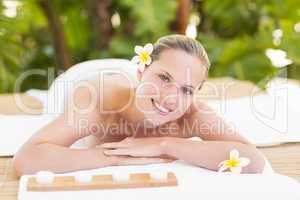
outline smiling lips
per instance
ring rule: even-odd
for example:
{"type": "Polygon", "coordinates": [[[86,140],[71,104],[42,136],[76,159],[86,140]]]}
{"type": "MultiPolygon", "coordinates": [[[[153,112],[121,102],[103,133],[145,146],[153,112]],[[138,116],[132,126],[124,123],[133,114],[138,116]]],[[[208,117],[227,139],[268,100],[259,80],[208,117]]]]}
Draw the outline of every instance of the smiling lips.
{"type": "Polygon", "coordinates": [[[169,114],[172,110],[169,109],[164,107],[165,106],[162,106],[156,101],[152,98],[151,97],[151,101],[153,105],[159,113],[159,114],[164,115],[165,115],[169,114]]]}

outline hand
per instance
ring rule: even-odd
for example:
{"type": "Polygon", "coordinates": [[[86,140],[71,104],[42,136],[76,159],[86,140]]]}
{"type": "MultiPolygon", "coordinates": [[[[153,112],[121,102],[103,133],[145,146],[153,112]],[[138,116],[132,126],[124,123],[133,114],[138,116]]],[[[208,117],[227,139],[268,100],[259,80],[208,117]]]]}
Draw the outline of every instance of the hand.
{"type": "Polygon", "coordinates": [[[165,139],[161,137],[143,138],[137,138],[127,137],[127,138],[121,141],[122,142],[105,143],[100,146],[104,148],[104,153],[105,155],[114,156],[122,156],[141,157],[157,157],[162,155],[162,144],[164,140],[165,139]]]}
{"type": "MultiPolygon", "coordinates": [[[[97,145],[93,150],[96,154],[97,152],[97,157],[101,156],[100,157],[101,160],[105,160],[106,166],[123,165],[143,165],[150,164],[165,163],[170,162],[173,160],[172,159],[156,157],[134,157],[130,156],[112,155],[108,155],[103,152],[107,151],[109,151],[101,146],[103,145],[97,145]]],[[[110,144],[112,143],[108,143],[106,144],[110,144]]]]}
{"type": "Polygon", "coordinates": [[[139,157],[121,156],[116,156],[114,160],[115,160],[115,165],[143,165],[150,164],[167,163],[172,161],[174,160],[168,159],[167,159],[156,157],[139,157]]]}

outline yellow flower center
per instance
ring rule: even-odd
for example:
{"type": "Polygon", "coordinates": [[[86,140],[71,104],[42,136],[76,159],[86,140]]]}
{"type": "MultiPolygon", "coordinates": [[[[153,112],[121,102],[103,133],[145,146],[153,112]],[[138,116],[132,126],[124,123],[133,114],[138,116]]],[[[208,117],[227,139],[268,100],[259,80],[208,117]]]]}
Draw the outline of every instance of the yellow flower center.
{"type": "Polygon", "coordinates": [[[240,162],[237,160],[227,160],[225,163],[226,166],[229,167],[236,167],[240,165],[240,162]]]}
{"type": "Polygon", "coordinates": [[[141,62],[144,64],[147,63],[148,59],[149,61],[149,53],[147,52],[144,52],[140,53],[139,57],[141,62]]]}

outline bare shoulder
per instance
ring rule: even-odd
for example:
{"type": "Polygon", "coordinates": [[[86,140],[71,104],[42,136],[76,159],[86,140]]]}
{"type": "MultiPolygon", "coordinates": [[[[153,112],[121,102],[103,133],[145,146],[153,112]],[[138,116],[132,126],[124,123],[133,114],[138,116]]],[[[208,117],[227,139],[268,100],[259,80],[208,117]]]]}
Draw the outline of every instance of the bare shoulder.
{"type": "Polygon", "coordinates": [[[200,101],[193,103],[188,110],[182,117],[180,120],[183,121],[181,120],[195,121],[193,120],[203,121],[207,120],[208,116],[218,117],[216,116],[218,116],[217,112],[206,103],[204,102],[198,102],[200,101]]]}
{"type": "Polygon", "coordinates": [[[73,101],[68,100],[69,104],[71,101],[73,104],[81,106],[83,108],[88,108],[86,107],[94,108],[98,110],[98,112],[115,111],[119,110],[128,104],[132,100],[133,96],[134,89],[136,86],[136,80],[131,80],[129,76],[126,76],[122,73],[117,73],[113,74],[109,74],[99,77],[92,79],[79,82],[74,89],[71,96],[73,101]]]}

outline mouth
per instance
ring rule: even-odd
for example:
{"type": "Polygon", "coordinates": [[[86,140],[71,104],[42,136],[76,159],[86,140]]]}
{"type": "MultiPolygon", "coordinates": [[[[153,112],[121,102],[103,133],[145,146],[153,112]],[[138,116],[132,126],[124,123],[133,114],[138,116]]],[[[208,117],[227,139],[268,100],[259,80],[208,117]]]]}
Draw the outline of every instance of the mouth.
{"type": "Polygon", "coordinates": [[[169,109],[163,106],[162,106],[156,101],[152,98],[151,97],[151,101],[153,106],[156,110],[157,112],[158,110],[158,113],[162,115],[166,115],[170,113],[171,112],[173,111],[169,109]]]}

